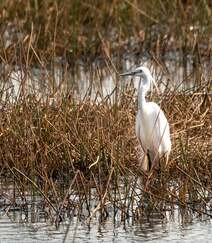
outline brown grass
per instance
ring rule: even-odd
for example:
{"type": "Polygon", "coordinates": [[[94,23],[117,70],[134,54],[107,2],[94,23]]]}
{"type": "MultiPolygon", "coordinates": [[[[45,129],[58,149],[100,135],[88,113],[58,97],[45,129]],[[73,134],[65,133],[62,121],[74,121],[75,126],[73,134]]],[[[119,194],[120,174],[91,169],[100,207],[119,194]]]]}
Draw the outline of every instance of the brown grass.
{"type": "MultiPolygon", "coordinates": [[[[200,216],[205,215],[211,217],[211,206],[207,204],[211,199],[212,170],[211,161],[211,82],[210,59],[211,55],[209,34],[211,13],[209,1],[188,2],[180,1],[118,1],[106,2],[99,7],[97,0],[93,5],[88,1],[81,5],[74,1],[66,5],[67,1],[38,1],[19,1],[16,6],[9,1],[5,1],[0,4],[8,7],[0,8],[1,23],[0,28],[4,35],[9,27],[11,41],[8,46],[3,38],[0,43],[1,77],[0,105],[1,109],[0,126],[0,194],[3,200],[0,206],[7,212],[15,208],[24,209],[38,197],[42,197],[42,206],[47,213],[47,218],[53,218],[58,224],[63,217],[76,215],[85,217],[88,221],[97,214],[102,221],[109,216],[118,216],[122,220],[132,217],[135,221],[155,213],[164,216],[164,210],[173,210],[176,205],[200,216]],[[130,52],[135,63],[139,63],[144,50],[148,50],[152,65],[160,69],[160,74],[166,77],[168,85],[160,97],[154,94],[150,98],[160,104],[168,118],[171,128],[173,147],[170,160],[171,164],[169,170],[163,171],[147,182],[147,175],[140,170],[137,152],[137,143],[134,132],[135,116],[137,106],[135,89],[130,85],[121,88],[118,72],[122,70],[124,65],[123,59],[130,52]],[[101,101],[96,102],[91,99],[90,93],[96,82],[101,84],[102,79],[105,75],[105,71],[110,74],[116,73],[115,81],[116,87],[112,96],[102,97],[99,90],[96,94],[101,101]],[[85,71],[89,72],[91,84],[83,100],[78,100],[74,94],[78,86],[80,59],[84,59],[85,71]],[[174,84],[166,60],[169,53],[176,59],[173,63],[176,70],[183,67],[183,74],[179,79],[185,87],[192,83],[193,89],[179,87],[174,84]],[[12,85],[11,80],[12,72],[20,70],[20,84],[19,95],[15,96],[10,92],[12,85]],[[55,75],[58,69],[61,70],[60,84],[57,85],[55,75]],[[42,72],[37,81],[33,71],[34,67],[42,72]],[[26,87],[31,78],[33,86],[30,93],[26,87]],[[107,31],[113,26],[116,33],[111,37],[107,31]],[[173,26],[162,34],[157,28],[164,28],[173,26]],[[91,65],[90,60],[99,57],[95,65],[91,65]],[[132,44],[127,41],[129,36],[133,36],[132,44]]],[[[156,79],[161,82],[159,74],[156,79]]]]}
{"type": "Polygon", "coordinates": [[[149,206],[144,213],[138,204],[142,204],[141,200],[144,195],[148,195],[149,201],[153,211],[162,212],[167,205],[176,204],[196,211],[200,214],[211,214],[205,208],[207,202],[211,196],[211,190],[210,186],[212,181],[211,173],[212,169],[210,161],[211,117],[209,94],[204,91],[210,88],[202,85],[196,91],[188,92],[167,91],[163,96],[161,106],[170,121],[173,147],[171,157],[171,166],[168,172],[163,171],[160,177],[156,176],[146,183],[147,177],[140,169],[136,149],[137,143],[134,132],[136,106],[134,89],[128,87],[121,93],[117,93],[117,103],[111,103],[109,97],[95,104],[88,95],[83,101],[78,101],[72,96],[65,97],[59,102],[52,105],[43,102],[34,95],[22,96],[13,104],[9,104],[1,111],[0,132],[1,136],[0,147],[1,177],[7,176],[14,179],[19,191],[17,195],[25,195],[31,186],[36,193],[42,195],[49,206],[53,208],[57,216],[62,215],[65,209],[78,209],[79,214],[86,204],[90,218],[98,211],[101,217],[109,215],[107,205],[113,205],[115,209],[121,212],[123,220],[130,215],[137,219],[149,213],[149,206]],[[93,209],[89,206],[92,200],[96,200],[97,206],[93,209]],[[79,196],[80,200],[77,204],[71,197],[79,196]],[[201,208],[195,209],[191,204],[201,204],[201,208]],[[95,187],[96,193],[91,196],[91,192],[95,187]],[[138,195],[136,190],[141,190],[138,195]]]}
{"type": "MultiPolygon", "coordinates": [[[[193,1],[181,1],[175,0],[171,2],[158,0],[144,1],[114,0],[102,2],[94,0],[87,0],[82,3],[76,0],[72,1],[59,1],[55,0],[29,1],[29,2],[22,0],[15,3],[8,0],[0,2],[0,29],[2,36],[0,43],[0,52],[1,56],[8,60],[12,60],[14,49],[15,47],[17,54],[21,51],[18,45],[22,42],[28,43],[29,40],[43,62],[54,62],[56,56],[63,57],[71,66],[75,65],[75,59],[78,58],[89,61],[103,55],[106,49],[109,55],[116,55],[120,56],[123,53],[139,53],[149,51],[153,52],[164,57],[171,51],[178,51],[183,54],[182,59],[184,63],[187,55],[192,55],[195,53],[201,53],[200,57],[207,56],[211,43],[210,37],[211,29],[211,1],[207,0],[193,1]]],[[[34,58],[34,63],[38,60],[34,58]]]]}

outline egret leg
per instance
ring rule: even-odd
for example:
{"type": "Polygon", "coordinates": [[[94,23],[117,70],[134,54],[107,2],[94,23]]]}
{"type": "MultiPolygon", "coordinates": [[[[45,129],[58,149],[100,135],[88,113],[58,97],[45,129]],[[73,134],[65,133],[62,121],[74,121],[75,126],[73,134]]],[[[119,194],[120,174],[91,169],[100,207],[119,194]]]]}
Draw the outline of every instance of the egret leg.
{"type": "Polygon", "coordinates": [[[152,166],[151,157],[149,151],[150,150],[147,150],[147,154],[148,164],[148,171],[150,171],[152,166]]]}
{"type": "Polygon", "coordinates": [[[162,171],[163,171],[161,163],[161,159],[159,159],[159,164],[157,172],[158,177],[159,181],[161,180],[162,176],[162,171]]]}
{"type": "Polygon", "coordinates": [[[147,154],[149,162],[149,171],[152,170],[153,170],[157,171],[160,165],[160,159],[158,155],[159,154],[157,154],[153,151],[147,150],[147,154]]]}

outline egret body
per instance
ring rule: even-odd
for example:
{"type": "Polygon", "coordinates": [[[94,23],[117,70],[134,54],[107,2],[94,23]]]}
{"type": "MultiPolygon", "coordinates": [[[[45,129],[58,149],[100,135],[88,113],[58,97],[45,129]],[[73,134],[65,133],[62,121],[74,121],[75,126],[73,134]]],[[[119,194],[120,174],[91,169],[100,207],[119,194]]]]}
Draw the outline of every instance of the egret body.
{"type": "Polygon", "coordinates": [[[163,112],[160,107],[156,103],[152,102],[147,102],[145,98],[146,94],[150,88],[151,82],[155,84],[152,76],[149,69],[141,66],[132,71],[121,74],[121,76],[136,76],[140,77],[138,92],[138,109],[136,117],[136,124],[135,128],[136,134],[142,149],[145,155],[147,155],[149,164],[145,159],[143,162],[143,169],[146,170],[157,169],[159,166],[160,158],[165,157],[167,167],[169,155],[171,150],[170,130],[168,122],[163,112]]]}

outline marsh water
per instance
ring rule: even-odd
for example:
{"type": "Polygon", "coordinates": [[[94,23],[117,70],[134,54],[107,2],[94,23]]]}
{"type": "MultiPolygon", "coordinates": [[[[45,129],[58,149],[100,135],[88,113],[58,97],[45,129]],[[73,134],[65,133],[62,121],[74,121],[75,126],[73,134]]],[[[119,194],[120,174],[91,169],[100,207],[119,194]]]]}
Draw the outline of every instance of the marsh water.
{"type": "MultiPolygon", "coordinates": [[[[124,218],[123,213],[118,206],[114,208],[112,204],[107,204],[107,215],[103,218],[98,211],[90,217],[89,211],[94,212],[97,206],[96,196],[98,193],[94,187],[89,193],[90,197],[89,203],[90,209],[87,208],[87,202],[81,202],[78,195],[73,194],[69,196],[69,200],[73,203],[72,207],[62,209],[59,222],[55,212],[42,196],[35,192],[26,191],[24,199],[18,190],[11,184],[6,186],[4,182],[0,184],[0,188],[2,195],[0,198],[0,243],[6,243],[21,242],[25,243],[54,242],[121,242],[125,243],[132,242],[186,242],[190,243],[197,242],[206,243],[212,242],[212,222],[211,215],[212,199],[206,190],[201,193],[208,197],[206,208],[202,209],[201,205],[197,204],[189,207],[179,207],[177,201],[175,204],[165,203],[164,210],[160,211],[151,208],[151,202],[147,196],[142,190],[143,186],[138,182],[140,186],[129,190],[130,195],[135,189],[136,193],[133,205],[130,198],[122,200],[132,206],[135,213],[141,206],[141,200],[144,202],[142,210],[149,212],[140,218],[136,218],[130,211],[128,216],[124,218]],[[203,214],[199,214],[198,210],[203,212],[203,214]]],[[[125,187],[123,181],[120,185],[120,193],[125,187]]],[[[135,183],[135,178],[131,178],[134,185],[135,183]]]]}
{"type": "MultiPolygon", "coordinates": [[[[54,103],[63,97],[68,95],[71,93],[77,99],[83,100],[88,94],[92,101],[93,100],[97,102],[102,100],[104,97],[109,97],[111,102],[114,100],[116,87],[120,90],[124,89],[125,86],[130,85],[136,89],[138,88],[139,82],[139,78],[134,78],[134,81],[130,78],[122,80],[115,69],[108,69],[102,61],[96,62],[90,65],[89,70],[86,64],[81,61],[77,62],[73,71],[64,69],[63,65],[64,61],[58,57],[53,66],[44,69],[40,68],[33,68],[27,72],[22,70],[21,67],[17,66],[12,67],[5,65],[0,67],[0,72],[1,76],[9,76],[7,82],[0,82],[0,88],[2,91],[2,100],[13,102],[17,100],[20,96],[30,94],[35,95],[45,101],[45,103],[48,98],[48,102],[54,103]]],[[[170,53],[164,60],[165,69],[163,69],[159,66],[155,65],[153,66],[149,56],[144,53],[136,57],[127,55],[121,64],[123,71],[129,70],[139,65],[143,65],[149,67],[155,80],[156,80],[161,92],[165,90],[193,90],[200,85],[199,81],[200,71],[193,62],[192,58],[188,56],[186,68],[182,65],[180,58],[180,54],[175,52],[176,53],[170,53]]],[[[210,59],[202,63],[201,71],[202,75],[201,79],[203,83],[210,78],[212,63],[210,59]]]]}
{"type": "Polygon", "coordinates": [[[116,222],[115,224],[111,218],[106,221],[101,223],[94,219],[88,224],[76,217],[69,222],[68,221],[61,223],[58,229],[49,222],[44,222],[44,219],[40,218],[40,222],[34,223],[26,222],[23,216],[19,211],[7,213],[3,212],[0,213],[0,243],[27,242],[33,243],[40,242],[118,242],[165,242],[186,242],[191,243],[195,242],[208,243],[212,242],[212,222],[208,219],[201,219],[186,215],[180,215],[179,210],[176,209],[174,214],[166,213],[166,218],[162,219],[158,218],[154,218],[133,223],[131,220],[124,222],[116,222]]]}

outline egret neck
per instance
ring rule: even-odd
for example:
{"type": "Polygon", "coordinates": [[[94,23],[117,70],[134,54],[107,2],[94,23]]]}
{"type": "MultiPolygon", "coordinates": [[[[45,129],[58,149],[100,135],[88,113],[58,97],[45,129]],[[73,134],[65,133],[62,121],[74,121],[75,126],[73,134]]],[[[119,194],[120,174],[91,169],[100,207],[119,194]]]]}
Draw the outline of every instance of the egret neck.
{"type": "Polygon", "coordinates": [[[146,100],[145,98],[146,94],[150,88],[150,77],[146,77],[146,75],[143,79],[143,83],[141,79],[141,77],[139,82],[138,97],[138,109],[142,110],[145,106],[146,104],[146,100]]]}

